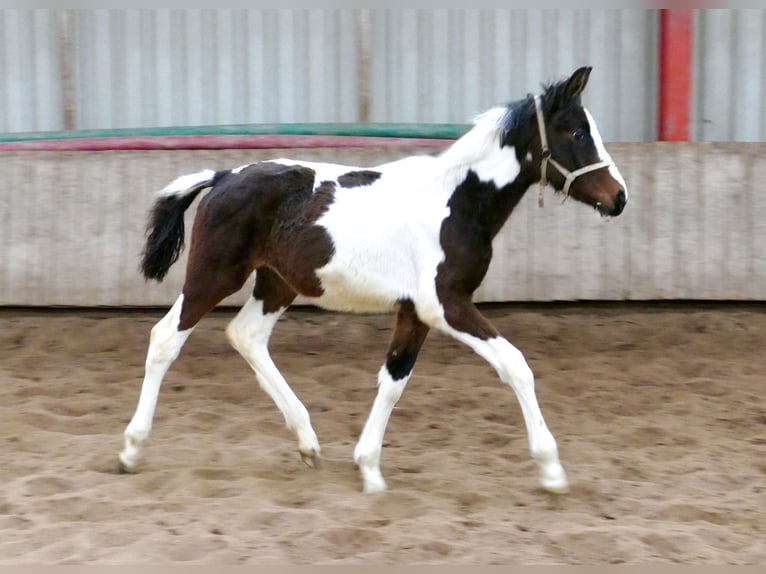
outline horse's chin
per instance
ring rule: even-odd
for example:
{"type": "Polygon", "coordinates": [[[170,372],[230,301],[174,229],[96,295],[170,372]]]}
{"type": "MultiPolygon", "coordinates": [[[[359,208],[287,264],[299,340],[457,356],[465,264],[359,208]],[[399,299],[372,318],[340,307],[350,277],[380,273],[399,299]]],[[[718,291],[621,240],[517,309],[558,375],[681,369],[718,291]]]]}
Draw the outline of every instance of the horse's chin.
{"type": "Polygon", "coordinates": [[[591,207],[603,218],[609,218],[613,217],[612,210],[607,207],[607,206],[600,202],[592,203],[588,201],[577,200],[583,204],[591,207]]]}
{"type": "Polygon", "coordinates": [[[608,218],[612,216],[612,210],[605,207],[602,203],[599,202],[593,205],[593,207],[601,216],[603,218],[608,218]]]}

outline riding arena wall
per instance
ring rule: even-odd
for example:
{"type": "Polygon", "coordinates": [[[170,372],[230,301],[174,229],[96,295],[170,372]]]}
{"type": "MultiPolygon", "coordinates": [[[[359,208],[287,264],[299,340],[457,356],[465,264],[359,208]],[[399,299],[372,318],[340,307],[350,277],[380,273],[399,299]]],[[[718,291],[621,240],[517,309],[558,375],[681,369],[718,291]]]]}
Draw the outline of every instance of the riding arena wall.
{"type": "MultiPolygon", "coordinates": [[[[540,208],[537,187],[531,189],[495,240],[492,265],[475,298],[477,302],[584,300],[761,300],[766,298],[766,218],[766,196],[761,189],[766,177],[766,143],[678,142],[608,143],[612,156],[628,183],[629,205],[620,217],[604,220],[592,209],[545,190],[540,208]]],[[[0,306],[61,306],[94,307],[167,306],[177,297],[183,281],[185,257],[173,267],[163,284],[147,283],[137,270],[147,219],[155,192],[177,176],[206,168],[225,169],[261,160],[282,157],[369,166],[418,153],[435,154],[449,142],[442,140],[392,140],[374,145],[357,146],[351,139],[348,146],[241,149],[47,149],[0,149],[4,188],[0,198],[0,306]]],[[[244,301],[252,285],[249,281],[241,291],[225,300],[221,305],[237,305],[244,301]]],[[[186,215],[188,237],[195,206],[186,215]]]]}

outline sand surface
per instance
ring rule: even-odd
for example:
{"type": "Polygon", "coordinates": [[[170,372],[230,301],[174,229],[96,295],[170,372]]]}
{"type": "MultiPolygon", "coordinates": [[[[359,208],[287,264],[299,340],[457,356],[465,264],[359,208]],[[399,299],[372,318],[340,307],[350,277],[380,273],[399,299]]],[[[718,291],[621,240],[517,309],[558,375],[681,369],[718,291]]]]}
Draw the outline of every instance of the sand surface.
{"type": "Polygon", "coordinates": [[[324,466],[316,472],[301,463],[296,443],[275,406],[258,387],[248,366],[225,341],[224,329],[233,312],[218,311],[203,319],[164,381],[152,435],[136,475],[115,474],[123,432],[138,398],[149,331],[165,310],[129,312],[0,310],[0,563],[394,563],[466,564],[668,562],[750,564],[766,563],[766,313],[752,306],[490,306],[484,311],[525,355],[536,374],[538,397],[572,484],[570,493],[559,497],[539,491],[518,402],[492,370],[466,347],[436,332],[429,335],[408,388],[388,424],[382,466],[390,491],[364,496],[351,453],[375,395],[375,379],[394,323],[391,316],[346,316],[305,309],[290,310],[278,325],[271,344],[273,358],[309,410],[323,449],[324,466]]]}

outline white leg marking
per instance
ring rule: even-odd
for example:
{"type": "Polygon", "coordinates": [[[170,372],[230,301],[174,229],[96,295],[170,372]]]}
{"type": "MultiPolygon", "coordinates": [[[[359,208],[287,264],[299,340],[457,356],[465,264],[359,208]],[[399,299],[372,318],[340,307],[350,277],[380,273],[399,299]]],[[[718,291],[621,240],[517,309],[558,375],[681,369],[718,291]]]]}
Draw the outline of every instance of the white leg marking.
{"type": "Polygon", "coordinates": [[[284,416],[287,427],[297,434],[299,449],[307,463],[320,454],[320,449],[317,437],[312,427],[307,409],[294,393],[271,359],[268,349],[268,341],[276,323],[286,309],[284,308],[272,313],[263,314],[263,302],[251,297],[227,327],[226,333],[232,345],[245,359],[254,371],[260,386],[271,398],[284,416]]]}
{"type": "Polygon", "coordinates": [[[378,374],[378,391],[372,408],[354,452],[354,459],[360,470],[363,482],[363,493],[374,493],[383,491],[387,488],[380,469],[380,458],[385,430],[392,411],[402,394],[410,375],[397,381],[393,380],[384,363],[378,374]]]}
{"type": "Polygon", "coordinates": [[[142,446],[151,432],[153,418],[162,381],[170,366],[177,357],[183,345],[194,328],[183,331],[178,330],[184,295],[180,295],[168,313],[151,330],[150,342],[145,363],[145,374],[136,410],[124,433],[125,445],[119,456],[123,469],[130,471],[134,469],[140,456],[142,446]]]}
{"type": "Polygon", "coordinates": [[[517,397],[523,414],[528,436],[531,455],[538,465],[540,473],[540,485],[550,492],[567,492],[568,482],[564,469],[560,463],[556,441],[547,427],[537,401],[534,386],[534,376],[522,353],[505,339],[499,336],[488,340],[482,340],[476,337],[456,331],[448,326],[442,329],[470,347],[493,366],[498,373],[502,381],[510,385],[517,397]]]}

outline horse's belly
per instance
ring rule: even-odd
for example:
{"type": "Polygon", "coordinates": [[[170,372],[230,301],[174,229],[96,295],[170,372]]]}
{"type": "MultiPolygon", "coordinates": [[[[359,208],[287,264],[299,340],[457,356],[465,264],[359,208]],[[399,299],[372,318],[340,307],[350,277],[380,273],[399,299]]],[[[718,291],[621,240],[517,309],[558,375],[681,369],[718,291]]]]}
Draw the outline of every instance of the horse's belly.
{"type": "Polygon", "coordinates": [[[367,313],[390,312],[400,300],[413,298],[415,286],[409,274],[392,268],[380,260],[376,266],[374,256],[366,265],[335,258],[317,272],[324,293],[313,301],[319,306],[337,311],[367,313]]]}
{"type": "Polygon", "coordinates": [[[334,290],[324,294],[317,298],[310,299],[310,302],[322,308],[334,311],[354,313],[391,313],[395,308],[395,302],[383,297],[369,296],[365,296],[357,292],[342,292],[334,290]]]}

